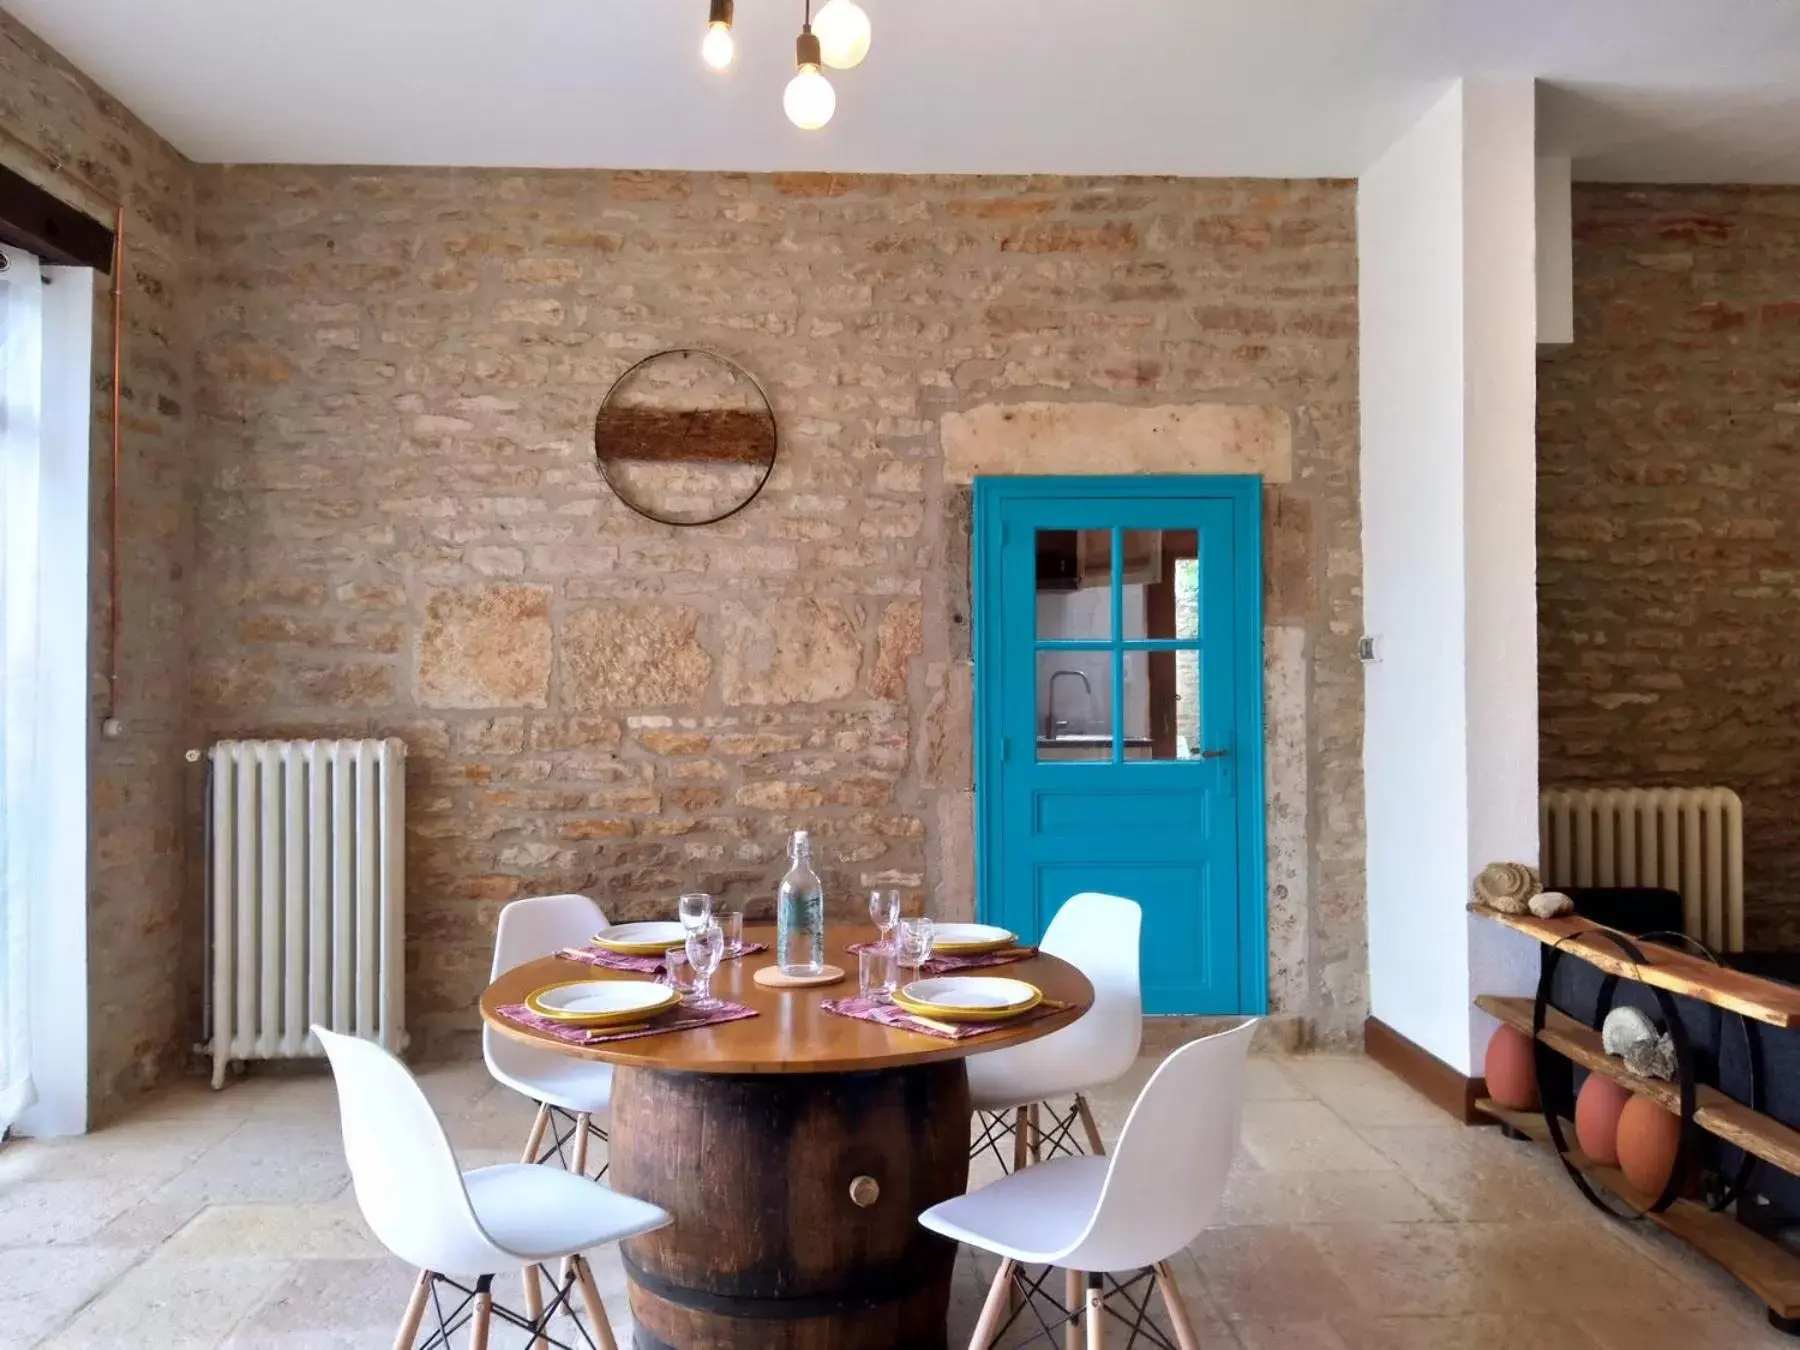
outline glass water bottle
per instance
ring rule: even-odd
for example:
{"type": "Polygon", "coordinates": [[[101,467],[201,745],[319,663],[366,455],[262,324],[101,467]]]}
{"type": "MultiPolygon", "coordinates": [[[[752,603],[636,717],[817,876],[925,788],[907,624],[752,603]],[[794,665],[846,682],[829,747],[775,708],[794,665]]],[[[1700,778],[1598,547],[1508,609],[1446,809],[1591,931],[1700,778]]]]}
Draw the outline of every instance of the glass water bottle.
{"type": "Polygon", "coordinates": [[[784,974],[795,976],[819,975],[824,965],[824,900],[821,882],[812,865],[810,838],[805,830],[794,831],[790,844],[790,868],[780,883],[777,907],[777,965],[784,974]]]}

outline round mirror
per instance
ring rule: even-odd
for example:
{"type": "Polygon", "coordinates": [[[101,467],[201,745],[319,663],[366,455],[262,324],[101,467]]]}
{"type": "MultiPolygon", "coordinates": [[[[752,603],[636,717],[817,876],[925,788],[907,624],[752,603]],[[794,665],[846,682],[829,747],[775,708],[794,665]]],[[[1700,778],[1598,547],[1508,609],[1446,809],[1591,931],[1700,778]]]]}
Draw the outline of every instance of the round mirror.
{"type": "Polygon", "coordinates": [[[660,523],[689,526],[717,522],[744,508],[759,493],[773,469],[777,447],[776,424],[770,403],[753,377],[735,362],[698,349],[675,349],[648,356],[625,371],[610,388],[596,418],[595,447],[601,473],[620,501],[634,511],[660,523]]]}

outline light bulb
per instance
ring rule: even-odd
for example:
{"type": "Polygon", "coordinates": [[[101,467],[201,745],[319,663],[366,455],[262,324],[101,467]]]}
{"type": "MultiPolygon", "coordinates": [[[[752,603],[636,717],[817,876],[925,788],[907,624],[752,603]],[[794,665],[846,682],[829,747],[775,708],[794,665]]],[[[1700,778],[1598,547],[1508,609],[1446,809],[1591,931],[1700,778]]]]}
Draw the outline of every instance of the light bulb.
{"type": "Polygon", "coordinates": [[[712,22],[708,26],[701,48],[702,59],[712,70],[723,71],[732,64],[735,53],[735,44],[729,23],[712,22]]]}
{"type": "Polygon", "coordinates": [[[870,21],[865,11],[852,0],[828,0],[812,22],[820,39],[824,64],[838,70],[856,67],[865,57],[870,47],[872,34],[870,21]]]}
{"type": "Polygon", "coordinates": [[[801,67],[786,87],[783,100],[784,109],[791,122],[802,130],[819,129],[829,122],[835,111],[836,103],[835,91],[816,65],[807,64],[801,67]]]}

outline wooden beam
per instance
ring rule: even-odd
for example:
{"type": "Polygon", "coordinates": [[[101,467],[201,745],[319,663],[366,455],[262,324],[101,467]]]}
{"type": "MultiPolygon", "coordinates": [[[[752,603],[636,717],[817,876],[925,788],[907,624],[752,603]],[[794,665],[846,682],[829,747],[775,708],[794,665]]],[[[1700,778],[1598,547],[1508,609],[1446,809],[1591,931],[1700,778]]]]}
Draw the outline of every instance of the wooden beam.
{"type": "MultiPolygon", "coordinates": [[[[1695,1123],[1712,1134],[1790,1173],[1800,1173],[1800,1132],[1751,1108],[1716,1088],[1703,1084],[1696,1085],[1695,1123]]],[[[1635,1094],[1648,1097],[1672,1113],[1680,1114],[1680,1092],[1674,1083],[1640,1077],[1628,1071],[1622,1060],[1605,1053],[1600,1034],[1555,1009],[1549,1009],[1540,1041],[1587,1069],[1618,1082],[1635,1094]]],[[[1527,1035],[1531,1035],[1533,1000],[1528,998],[1483,995],[1476,998],[1476,1006],[1527,1035]]]]}
{"type": "Polygon", "coordinates": [[[114,246],[114,232],[110,227],[66,203],[11,169],[0,165],[0,242],[17,247],[52,265],[90,267],[103,274],[110,272],[114,246]]]}
{"type": "MultiPolygon", "coordinates": [[[[1565,1159],[1594,1182],[1724,1268],[1761,1298],[1771,1311],[1784,1318],[1800,1317],[1800,1257],[1765,1238],[1736,1219],[1687,1200],[1677,1200],[1663,1213],[1647,1213],[1651,1199],[1632,1190],[1618,1169],[1597,1164],[1573,1148],[1565,1159]]],[[[1548,1149],[1553,1149],[1542,1115],[1515,1111],[1484,1099],[1479,1104],[1482,1111],[1548,1149]]],[[[1572,1126],[1565,1126],[1565,1135],[1572,1135],[1572,1126]]]]}
{"type": "Polygon", "coordinates": [[[737,409],[671,410],[630,407],[605,407],[596,418],[596,451],[605,462],[767,464],[775,452],[775,426],[767,413],[737,409]]]}
{"type": "Polygon", "coordinates": [[[1378,1019],[1369,1017],[1364,1025],[1364,1049],[1369,1058],[1386,1069],[1447,1113],[1467,1124],[1488,1124],[1489,1119],[1476,1109],[1475,1102],[1487,1092],[1484,1080],[1465,1076],[1378,1019]]]}
{"type": "Polygon", "coordinates": [[[1593,934],[1601,926],[1579,914],[1544,920],[1531,915],[1508,915],[1471,903],[1470,911],[1527,935],[1606,972],[1729,1010],[1768,1024],[1785,1028],[1800,1025],[1800,989],[1713,963],[1674,948],[1636,938],[1628,938],[1647,955],[1645,963],[1631,962],[1612,942],[1593,934]]]}

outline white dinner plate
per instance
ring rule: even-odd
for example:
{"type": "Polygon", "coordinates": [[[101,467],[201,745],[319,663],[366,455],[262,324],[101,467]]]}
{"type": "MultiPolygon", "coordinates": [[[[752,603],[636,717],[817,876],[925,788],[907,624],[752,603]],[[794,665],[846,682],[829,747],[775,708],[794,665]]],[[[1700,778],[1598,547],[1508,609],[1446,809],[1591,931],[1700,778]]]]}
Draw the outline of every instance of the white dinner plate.
{"type": "Polygon", "coordinates": [[[933,924],[932,951],[946,955],[975,954],[997,950],[1015,944],[1018,936],[1009,930],[993,925],[954,922],[933,924]]]}
{"type": "Polygon", "coordinates": [[[592,937],[593,945],[621,954],[634,955],[661,955],[668,950],[682,946],[686,938],[686,930],[681,923],[674,921],[628,922],[611,926],[592,937]]]}
{"type": "Polygon", "coordinates": [[[646,1019],[672,1006],[681,999],[678,992],[664,985],[641,980],[566,981],[535,991],[527,998],[527,1005],[532,1011],[557,1020],[588,1024],[622,1022],[646,1019]]]}
{"type": "Polygon", "coordinates": [[[1042,992],[1036,986],[1024,981],[1002,977],[948,976],[912,981],[894,993],[894,1001],[904,1009],[935,1018],[975,1021],[998,1020],[1028,1011],[1042,1000],[1042,992]]]}

